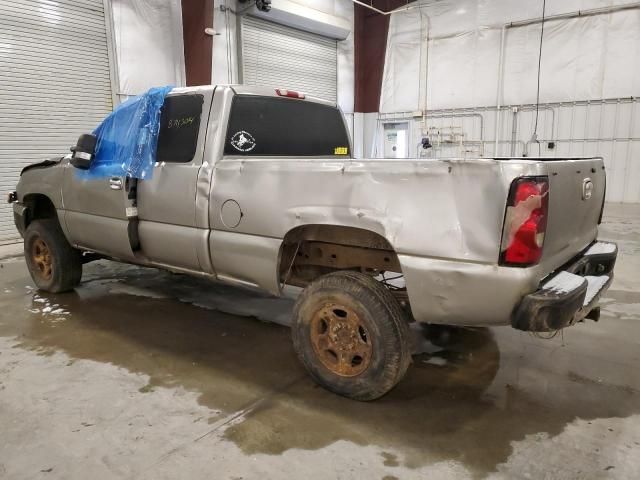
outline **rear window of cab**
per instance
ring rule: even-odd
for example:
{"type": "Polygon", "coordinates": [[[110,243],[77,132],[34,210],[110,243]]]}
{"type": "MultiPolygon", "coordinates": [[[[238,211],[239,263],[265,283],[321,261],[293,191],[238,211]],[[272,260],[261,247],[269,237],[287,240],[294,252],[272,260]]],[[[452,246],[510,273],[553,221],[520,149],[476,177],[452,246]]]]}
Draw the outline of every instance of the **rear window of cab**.
{"type": "Polygon", "coordinates": [[[315,156],[350,156],[349,139],[342,116],[338,108],[317,103],[294,99],[248,95],[238,95],[233,98],[225,143],[224,154],[238,156],[292,156],[296,157],[315,156]]]}

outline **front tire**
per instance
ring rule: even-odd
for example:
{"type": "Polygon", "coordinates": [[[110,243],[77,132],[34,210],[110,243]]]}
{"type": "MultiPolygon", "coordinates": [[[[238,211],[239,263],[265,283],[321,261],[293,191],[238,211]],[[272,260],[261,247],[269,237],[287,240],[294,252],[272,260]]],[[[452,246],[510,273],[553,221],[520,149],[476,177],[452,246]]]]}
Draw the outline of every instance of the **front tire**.
{"type": "Polygon", "coordinates": [[[24,249],[25,259],[31,276],[38,289],[48,292],[57,293],[68,291],[77,286],[80,282],[82,274],[82,266],[81,253],[70,245],[56,219],[39,219],[30,223],[25,232],[24,239],[24,249]]]}
{"type": "Polygon", "coordinates": [[[407,320],[399,304],[389,291],[371,276],[355,272],[343,271],[322,276],[306,287],[295,304],[292,329],[294,349],[304,366],[317,383],[337,394],[357,400],[366,401],[377,399],[392,389],[403,377],[411,361],[410,333],[407,320]]]}

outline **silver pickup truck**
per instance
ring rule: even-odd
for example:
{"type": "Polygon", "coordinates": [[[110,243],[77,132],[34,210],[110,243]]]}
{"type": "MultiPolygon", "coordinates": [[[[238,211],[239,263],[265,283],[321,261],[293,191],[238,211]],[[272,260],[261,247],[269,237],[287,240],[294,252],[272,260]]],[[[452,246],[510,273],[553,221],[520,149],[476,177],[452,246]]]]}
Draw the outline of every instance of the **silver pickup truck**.
{"type": "Polygon", "coordinates": [[[598,299],[611,283],[617,245],[596,240],[605,197],[605,169],[601,158],[485,158],[440,160],[354,159],[345,120],[336,105],[291,91],[240,86],[207,86],[173,89],[163,103],[155,168],[150,178],[136,181],[125,176],[95,179],[78,174],[92,152],[50,160],[24,168],[12,201],[16,225],[24,238],[25,258],[35,284],[44,291],[59,292],[74,288],[80,283],[83,263],[96,258],[107,258],[259,288],[279,296],[286,284],[303,288],[294,307],[292,326],[294,349],[313,378],[331,391],[358,400],[372,400],[386,393],[403,377],[411,361],[410,322],[467,326],[510,325],[519,330],[539,332],[559,330],[587,318],[598,319],[598,299]]]}

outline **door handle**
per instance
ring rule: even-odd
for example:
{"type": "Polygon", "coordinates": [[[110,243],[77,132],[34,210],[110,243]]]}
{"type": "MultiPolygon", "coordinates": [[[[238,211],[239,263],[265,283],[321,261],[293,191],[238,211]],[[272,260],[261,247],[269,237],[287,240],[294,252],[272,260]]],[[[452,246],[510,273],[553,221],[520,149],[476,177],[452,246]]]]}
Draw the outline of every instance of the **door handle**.
{"type": "Polygon", "coordinates": [[[110,188],[113,190],[121,190],[122,188],[122,179],[118,177],[111,177],[109,180],[110,188]]]}

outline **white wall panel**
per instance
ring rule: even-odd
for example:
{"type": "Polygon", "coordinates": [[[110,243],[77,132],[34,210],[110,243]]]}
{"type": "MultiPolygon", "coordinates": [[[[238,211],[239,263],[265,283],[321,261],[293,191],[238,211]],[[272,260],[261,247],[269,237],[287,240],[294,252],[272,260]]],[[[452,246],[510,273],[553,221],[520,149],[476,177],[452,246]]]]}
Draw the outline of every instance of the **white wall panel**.
{"type": "MultiPolygon", "coordinates": [[[[348,37],[343,41],[337,42],[337,98],[339,107],[346,113],[350,113],[354,112],[355,87],[355,55],[354,34],[353,27],[348,37]]],[[[334,0],[334,7],[333,12],[325,12],[347,19],[352,26],[354,22],[354,5],[351,1],[343,0],[334,0]]],[[[326,4],[331,2],[324,1],[322,3],[326,4]]]]}
{"type": "Polygon", "coordinates": [[[421,89],[425,87],[421,82],[421,73],[426,67],[426,57],[423,57],[423,48],[426,49],[426,40],[429,30],[427,17],[418,9],[413,9],[395,14],[391,16],[388,36],[393,40],[388,42],[386,51],[380,103],[380,112],[413,111],[421,108],[421,89]]]}
{"type": "Polygon", "coordinates": [[[120,93],[123,97],[140,94],[152,87],[166,85],[185,86],[184,48],[182,28],[181,5],[180,0],[111,0],[112,4],[116,49],[118,62],[120,93]]]}
{"type": "Polygon", "coordinates": [[[0,244],[20,241],[14,225],[11,206],[5,203],[6,193],[15,189],[21,169],[28,164],[67,153],[80,134],[92,130],[112,108],[112,92],[106,23],[102,0],[75,1],[2,0],[0,19],[0,125],[0,190],[2,201],[0,205],[0,244]]]}
{"type": "MultiPolygon", "coordinates": [[[[441,146],[436,156],[476,155],[477,145],[483,145],[484,156],[511,154],[512,120],[511,106],[519,106],[515,151],[517,155],[539,153],[545,156],[580,155],[601,155],[605,157],[610,179],[607,197],[611,201],[637,202],[640,195],[640,158],[637,154],[640,120],[638,101],[631,103],[624,100],[602,104],[601,99],[640,97],[640,8],[568,19],[550,19],[545,24],[540,83],[540,103],[538,135],[543,144],[530,143],[535,119],[531,106],[536,100],[537,70],[541,23],[506,28],[504,56],[503,87],[498,95],[500,47],[502,28],[505,23],[531,20],[541,17],[542,1],[500,0],[450,0],[430,4],[422,8],[422,15],[427,15],[429,28],[427,71],[417,71],[408,67],[419,55],[415,43],[407,42],[407,35],[415,39],[423,21],[418,15],[400,11],[392,15],[388,40],[387,62],[380,103],[381,118],[406,118],[412,121],[412,141],[416,146],[422,135],[420,123],[411,118],[410,112],[420,108],[415,100],[420,78],[427,77],[427,109],[430,114],[478,112],[484,117],[484,136],[466,119],[452,117],[427,120],[427,126],[463,128],[466,146],[441,146]],[[498,150],[494,149],[496,109],[498,102],[501,106],[498,150]],[[548,149],[548,141],[555,141],[555,149],[548,149]],[[399,29],[394,20],[403,22],[399,29]],[[594,102],[587,106],[584,101],[594,102]]],[[[597,8],[638,4],[630,0],[547,0],[547,16],[597,8]]]]}

